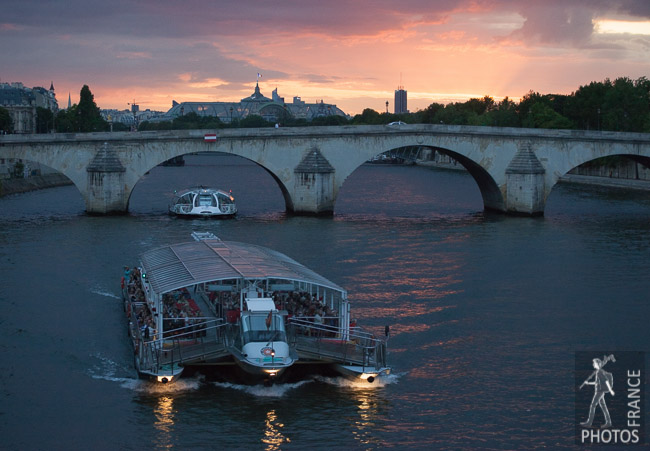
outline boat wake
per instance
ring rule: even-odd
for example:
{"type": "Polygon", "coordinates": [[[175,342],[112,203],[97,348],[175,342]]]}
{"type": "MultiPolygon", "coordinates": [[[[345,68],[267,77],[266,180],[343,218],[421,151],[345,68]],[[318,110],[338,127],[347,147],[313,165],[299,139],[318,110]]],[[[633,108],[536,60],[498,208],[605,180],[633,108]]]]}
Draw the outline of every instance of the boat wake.
{"type": "Polygon", "coordinates": [[[293,383],[289,383],[275,384],[270,386],[258,385],[242,385],[223,382],[213,382],[214,386],[242,391],[256,397],[279,398],[283,397],[289,392],[313,381],[314,380],[306,380],[293,383]]]}
{"type": "Polygon", "coordinates": [[[155,395],[156,394],[168,394],[179,393],[198,390],[201,385],[201,381],[197,379],[183,379],[176,381],[173,383],[164,384],[138,379],[130,379],[125,381],[120,385],[124,388],[130,389],[136,392],[155,395]]]}
{"type": "Polygon", "coordinates": [[[91,291],[91,293],[113,298],[117,299],[121,299],[121,296],[116,295],[113,293],[107,292],[100,288],[93,288],[89,291],[91,291]]]}
{"type": "Polygon", "coordinates": [[[381,388],[391,384],[397,383],[402,374],[391,373],[390,375],[383,375],[375,379],[374,382],[370,383],[366,381],[348,379],[344,377],[334,377],[316,376],[317,381],[331,385],[344,388],[363,389],[370,389],[381,388]]]}
{"type": "Polygon", "coordinates": [[[138,392],[143,393],[154,394],[177,393],[185,391],[192,391],[196,390],[201,386],[201,379],[183,379],[171,384],[162,384],[127,376],[122,376],[122,374],[131,374],[133,370],[130,368],[125,368],[109,358],[99,354],[95,354],[91,356],[97,362],[88,370],[88,374],[94,379],[103,380],[119,383],[121,387],[138,392]]]}
{"type": "Polygon", "coordinates": [[[130,373],[132,370],[120,367],[120,365],[109,358],[105,357],[100,354],[94,354],[90,357],[96,361],[90,369],[89,367],[88,374],[94,379],[99,379],[120,382],[131,380],[128,378],[116,376],[119,373],[130,373]]]}

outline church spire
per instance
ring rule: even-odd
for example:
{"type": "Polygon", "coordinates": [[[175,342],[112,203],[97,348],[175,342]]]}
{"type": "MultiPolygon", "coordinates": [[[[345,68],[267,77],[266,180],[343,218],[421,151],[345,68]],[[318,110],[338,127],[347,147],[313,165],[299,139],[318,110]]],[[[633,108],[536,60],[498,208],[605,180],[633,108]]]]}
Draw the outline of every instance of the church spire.
{"type": "Polygon", "coordinates": [[[71,107],[71,101],[70,92],[69,94],[68,103],[68,107],[66,108],[70,109],[71,107]]]}
{"type": "Polygon", "coordinates": [[[49,90],[52,91],[54,91],[53,81],[51,81],[51,85],[49,90]]]}

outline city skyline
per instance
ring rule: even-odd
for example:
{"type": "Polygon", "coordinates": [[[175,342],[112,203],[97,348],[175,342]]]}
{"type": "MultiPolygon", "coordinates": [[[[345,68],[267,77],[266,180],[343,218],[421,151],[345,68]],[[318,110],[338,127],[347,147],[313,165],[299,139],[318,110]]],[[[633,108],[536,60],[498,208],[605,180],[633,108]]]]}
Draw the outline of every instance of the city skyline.
{"type": "Polygon", "coordinates": [[[1,82],[21,82],[28,86],[55,86],[59,106],[66,107],[68,94],[76,104],[82,85],[88,84],[100,109],[125,109],[134,101],[143,109],[168,111],[173,102],[237,101],[250,93],[256,82],[268,96],[274,88],[287,99],[296,95],[309,102],[324,100],[353,115],[367,108],[385,112],[387,100],[393,110],[394,92],[401,85],[408,93],[408,107],[412,113],[435,102],[444,103],[489,95],[499,100],[507,96],[516,99],[530,92],[569,94],[587,83],[625,76],[633,79],[650,75],[650,4],[645,0],[514,1],[508,0],[447,2],[440,0],[349,2],[335,0],[325,3],[291,0],[276,4],[260,1],[243,1],[232,5],[200,0],[144,2],[117,0],[111,3],[73,0],[61,4],[39,0],[7,0],[0,21],[1,82]]]}

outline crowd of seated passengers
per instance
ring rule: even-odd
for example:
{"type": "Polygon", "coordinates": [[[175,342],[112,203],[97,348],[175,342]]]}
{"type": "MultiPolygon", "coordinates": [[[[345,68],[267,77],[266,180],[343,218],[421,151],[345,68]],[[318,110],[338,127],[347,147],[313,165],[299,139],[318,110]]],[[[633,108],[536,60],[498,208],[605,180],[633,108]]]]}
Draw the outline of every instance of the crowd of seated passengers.
{"type": "MultiPolygon", "coordinates": [[[[311,294],[307,292],[279,292],[275,291],[272,297],[278,310],[287,310],[289,318],[293,317],[305,320],[314,323],[314,326],[323,327],[332,331],[320,335],[334,335],[334,329],[338,327],[338,315],[336,311],[331,309],[323,299],[315,294],[311,294]]],[[[306,328],[305,332],[311,335],[311,328],[306,328]]]]}
{"type": "Polygon", "coordinates": [[[131,269],[129,267],[125,267],[124,277],[124,281],[126,284],[127,292],[132,302],[145,302],[145,297],[142,286],[141,277],[141,273],[139,268],[135,268],[131,269]]]}
{"type": "MultiPolygon", "coordinates": [[[[141,272],[138,267],[131,269],[125,266],[124,279],[129,297],[132,302],[141,303],[145,303],[145,295],[142,287],[141,272]]],[[[146,304],[142,305],[134,306],[138,327],[145,341],[153,339],[156,333],[155,324],[152,317],[151,312],[146,304]]]]}
{"type": "Polygon", "coordinates": [[[209,293],[209,299],[212,304],[214,311],[216,316],[222,318],[226,319],[226,312],[239,309],[239,299],[234,297],[231,292],[216,292],[214,291],[209,293]]]}
{"type": "Polygon", "coordinates": [[[189,291],[184,288],[180,292],[166,293],[163,296],[163,321],[165,336],[172,336],[182,334],[187,338],[198,336],[205,336],[205,322],[198,318],[200,312],[191,309],[187,302],[180,303],[177,301],[189,299],[189,291]],[[192,332],[189,336],[187,332],[192,332]]]}
{"type": "MultiPolygon", "coordinates": [[[[333,330],[338,327],[338,315],[337,311],[332,309],[323,301],[322,297],[302,291],[296,291],[284,292],[276,291],[271,295],[277,310],[286,310],[289,318],[293,317],[302,319],[313,323],[317,326],[324,326],[324,328],[333,330]]],[[[239,297],[229,292],[210,292],[209,297],[217,316],[225,318],[232,322],[236,321],[238,317],[239,303],[239,297]],[[228,318],[228,312],[237,312],[236,317],[228,318]]],[[[305,332],[311,334],[311,328],[306,328],[305,332]]],[[[322,335],[335,335],[334,332],[330,333],[329,332],[322,335]]]]}

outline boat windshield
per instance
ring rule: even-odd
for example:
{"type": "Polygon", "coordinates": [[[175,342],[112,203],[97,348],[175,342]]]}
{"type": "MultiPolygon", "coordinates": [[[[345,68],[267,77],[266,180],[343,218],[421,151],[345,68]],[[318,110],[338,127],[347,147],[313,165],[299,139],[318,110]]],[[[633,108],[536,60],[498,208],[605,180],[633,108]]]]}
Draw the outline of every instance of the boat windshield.
{"type": "Polygon", "coordinates": [[[221,204],[224,205],[229,205],[234,204],[234,201],[232,197],[227,195],[223,193],[218,193],[217,195],[221,204]]]}
{"type": "Polygon", "coordinates": [[[192,197],[193,197],[192,193],[187,193],[182,196],[177,200],[177,204],[186,204],[191,205],[192,203],[192,197]]]}
{"type": "Polygon", "coordinates": [[[242,327],[244,343],[253,342],[286,341],[286,336],[283,318],[276,314],[269,315],[267,314],[254,314],[250,315],[245,315],[242,319],[242,327]]]}
{"type": "Polygon", "coordinates": [[[207,207],[215,207],[216,205],[216,201],[213,195],[208,193],[206,194],[201,193],[197,196],[196,201],[196,206],[207,207]]]}

